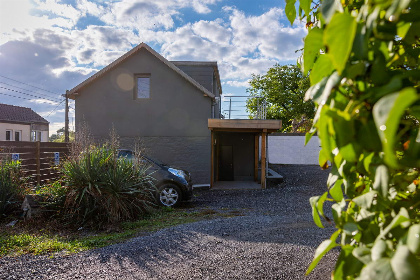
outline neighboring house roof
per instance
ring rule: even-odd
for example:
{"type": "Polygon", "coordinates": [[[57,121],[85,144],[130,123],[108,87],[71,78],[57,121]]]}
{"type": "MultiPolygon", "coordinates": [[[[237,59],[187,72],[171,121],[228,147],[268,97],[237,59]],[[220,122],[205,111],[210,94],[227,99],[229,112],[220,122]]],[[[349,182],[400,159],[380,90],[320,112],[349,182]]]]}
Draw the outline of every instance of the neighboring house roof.
{"type": "Polygon", "coordinates": [[[184,72],[162,56],[145,43],[141,43],[135,47],[101,70],[93,75],[83,82],[67,92],[70,98],[74,98],[78,91],[106,73],[111,70],[142,49],[146,49],[148,51],[165,64],[170,68],[176,72],[202,92],[207,96],[213,99],[215,98],[215,95],[201,85],[184,72]]]}
{"type": "Polygon", "coordinates": [[[0,122],[5,122],[28,123],[39,123],[48,124],[50,123],[35,112],[30,108],[23,107],[5,104],[0,104],[0,122]]]}

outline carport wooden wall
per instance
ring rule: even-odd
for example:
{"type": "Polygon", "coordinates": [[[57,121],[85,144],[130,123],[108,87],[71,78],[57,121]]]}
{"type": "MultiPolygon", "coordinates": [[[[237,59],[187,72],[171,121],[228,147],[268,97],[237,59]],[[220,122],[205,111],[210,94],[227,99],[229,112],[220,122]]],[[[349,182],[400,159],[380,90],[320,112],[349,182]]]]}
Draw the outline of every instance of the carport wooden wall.
{"type": "MultiPolygon", "coordinates": [[[[266,188],[266,161],[267,131],[265,128],[262,133],[255,134],[254,153],[254,180],[257,181],[258,179],[258,170],[259,148],[259,138],[261,135],[261,188],[264,189],[266,188]]],[[[215,150],[216,145],[215,140],[215,132],[211,128],[211,174],[210,185],[211,189],[214,185],[215,169],[215,156],[216,148],[215,150]]]]}

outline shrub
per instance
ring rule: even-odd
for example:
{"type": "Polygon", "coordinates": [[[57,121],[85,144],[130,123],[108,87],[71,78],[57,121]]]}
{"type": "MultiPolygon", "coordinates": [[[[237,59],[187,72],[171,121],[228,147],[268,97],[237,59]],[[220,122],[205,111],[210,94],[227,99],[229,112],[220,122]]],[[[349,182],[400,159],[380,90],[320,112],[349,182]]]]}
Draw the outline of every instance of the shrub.
{"type": "Polygon", "coordinates": [[[150,182],[150,178],[146,173],[146,167],[138,164],[134,164],[130,161],[117,157],[117,149],[109,145],[104,145],[100,147],[91,146],[77,156],[70,157],[63,165],[62,170],[64,175],[63,180],[66,187],[66,196],[64,204],[64,212],[67,217],[79,224],[84,224],[88,223],[99,226],[137,218],[141,215],[150,210],[154,200],[150,182]]]}
{"type": "Polygon", "coordinates": [[[19,196],[23,196],[26,184],[26,181],[21,169],[19,161],[4,160],[0,160],[0,218],[2,218],[5,214],[11,210],[13,205],[18,201],[19,196]]]}

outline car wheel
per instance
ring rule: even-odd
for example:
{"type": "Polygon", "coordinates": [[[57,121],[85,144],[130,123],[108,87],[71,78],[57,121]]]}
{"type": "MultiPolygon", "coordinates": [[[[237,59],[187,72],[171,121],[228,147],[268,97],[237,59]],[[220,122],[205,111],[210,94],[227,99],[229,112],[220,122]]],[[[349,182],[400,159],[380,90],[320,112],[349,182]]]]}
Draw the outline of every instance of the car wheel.
{"type": "Polygon", "coordinates": [[[180,190],[176,185],[172,184],[164,184],[158,188],[158,192],[157,197],[159,203],[164,206],[171,207],[176,206],[174,205],[178,204],[181,199],[181,192],[180,190]]]}

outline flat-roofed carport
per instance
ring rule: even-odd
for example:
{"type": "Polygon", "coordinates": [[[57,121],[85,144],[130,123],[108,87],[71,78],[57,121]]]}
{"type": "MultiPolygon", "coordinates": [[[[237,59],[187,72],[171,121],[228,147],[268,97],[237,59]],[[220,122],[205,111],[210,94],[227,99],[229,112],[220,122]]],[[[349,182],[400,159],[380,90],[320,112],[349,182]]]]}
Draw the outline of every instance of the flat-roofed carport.
{"type": "Polygon", "coordinates": [[[243,181],[246,186],[251,182],[259,182],[263,190],[266,186],[267,142],[267,134],[278,131],[281,127],[281,120],[254,120],[208,119],[208,127],[211,131],[211,178],[210,185],[212,189],[217,182],[239,181],[243,181]],[[261,174],[258,179],[259,154],[261,150],[261,174]]]}

